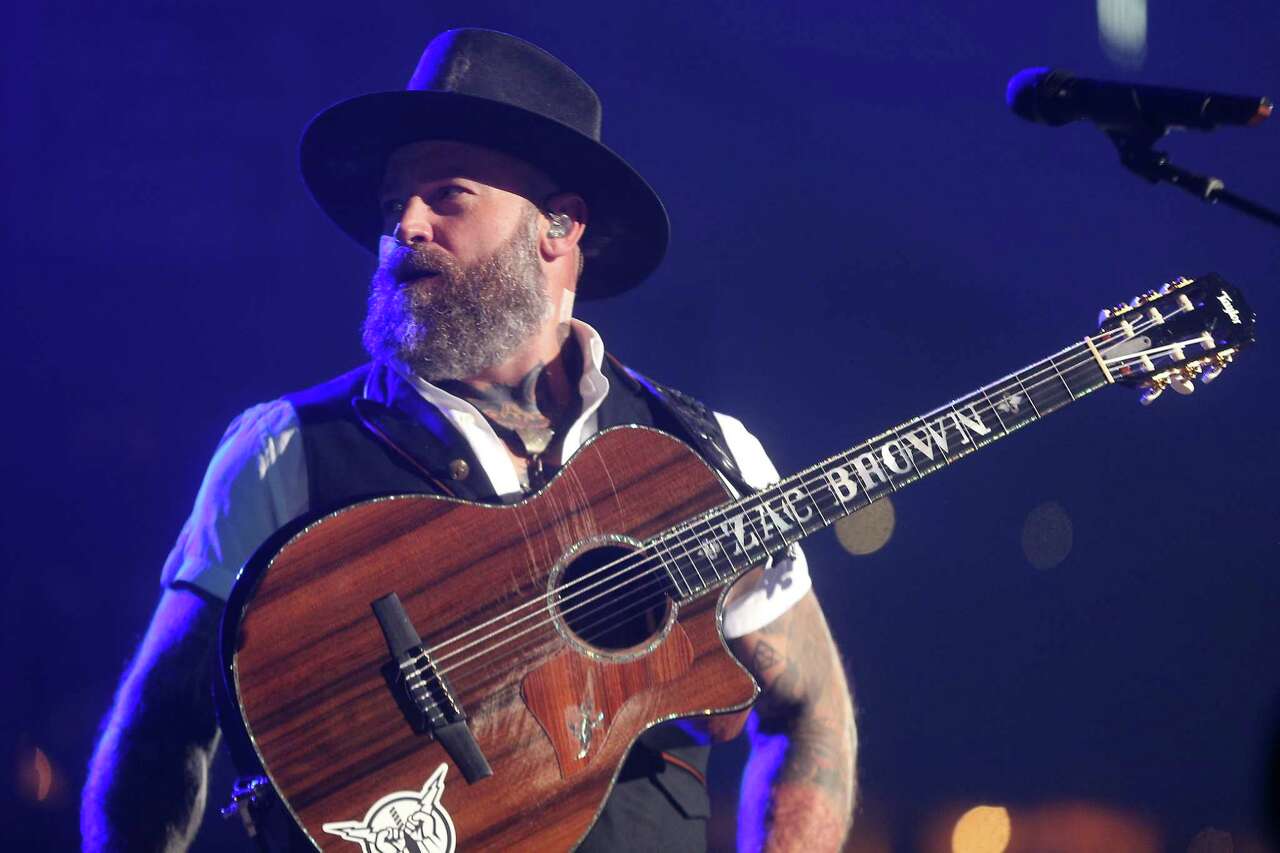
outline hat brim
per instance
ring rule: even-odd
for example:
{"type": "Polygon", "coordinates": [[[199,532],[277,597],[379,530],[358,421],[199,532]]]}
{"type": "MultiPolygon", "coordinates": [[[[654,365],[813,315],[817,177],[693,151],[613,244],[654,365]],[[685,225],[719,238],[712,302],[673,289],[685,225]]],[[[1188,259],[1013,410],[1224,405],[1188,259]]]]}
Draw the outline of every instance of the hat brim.
{"type": "Polygon", "coordinates": [[[614,295],[634,287],[655,270],[665,254],[669,238],[669,221],[664,207],[654,190],[619,156],[599,142],[560,122],[499,101],[451,92],[433,91],[396,91],[363,95],[338,103],[316,116],[304,131],[298,151],[303,179],[319,206],[349,237],[376,254],[382,229],[378,194],[388,157],[401,145],[438,138],[489,147],[532,164],[548,175],[561,190],[582,195],[590,211],[583,247],[586,258],[577,298],[590,299],[614,295]]]}

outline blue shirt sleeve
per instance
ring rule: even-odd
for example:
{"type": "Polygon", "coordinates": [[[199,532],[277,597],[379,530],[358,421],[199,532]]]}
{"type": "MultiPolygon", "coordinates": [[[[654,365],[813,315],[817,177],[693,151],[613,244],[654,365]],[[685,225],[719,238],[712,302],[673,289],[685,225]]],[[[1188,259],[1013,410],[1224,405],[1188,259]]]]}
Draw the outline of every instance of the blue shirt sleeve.
{"type": "Polygon", "coordinates": [[[193,587],[225,602],[242,565],[273,532],[308,511],[307,475],[298,418],[292,405],[282,399],[248,409],[230,423],[209,465],[191,513],[165,563],[161,579],[165,587],[193,587]]]}

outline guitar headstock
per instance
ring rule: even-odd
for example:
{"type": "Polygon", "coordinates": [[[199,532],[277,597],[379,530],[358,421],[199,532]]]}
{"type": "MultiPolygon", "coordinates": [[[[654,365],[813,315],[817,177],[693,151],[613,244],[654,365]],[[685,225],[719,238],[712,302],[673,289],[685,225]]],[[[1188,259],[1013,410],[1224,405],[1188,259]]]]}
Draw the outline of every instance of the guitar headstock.
{"type": "Polygon", "coordinates": [[[1233,360],[1240,350],[1253,342],[1255,315],[1239,290],[1212,272],[1195,278],[1179,278],[1128,302],[1100,312],[1100,332],[1091,338],[1115,383],[1144,388],[1142,403],[1150,403],[1169,386],[1181,393],[1191,393],[1194,378],[1209,383],[1233,360]]]}

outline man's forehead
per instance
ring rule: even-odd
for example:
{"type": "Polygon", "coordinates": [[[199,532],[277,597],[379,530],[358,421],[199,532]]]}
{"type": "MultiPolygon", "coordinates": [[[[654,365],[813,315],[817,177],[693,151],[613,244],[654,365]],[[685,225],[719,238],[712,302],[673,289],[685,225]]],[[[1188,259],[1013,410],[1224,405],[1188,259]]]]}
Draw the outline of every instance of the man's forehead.
{"type": "Polygon", "coordinates": [[[384,191],[396,184],[407,182],[421,182],[453,177],[464,177],[523,195],[531,193],[546,194],[553,190],[553,184],[545,174],[528,163],[501,152],[473,144],[444,140],[426,140],[407,144],[395,150],[389,158],[383,180],[384,191]]]}

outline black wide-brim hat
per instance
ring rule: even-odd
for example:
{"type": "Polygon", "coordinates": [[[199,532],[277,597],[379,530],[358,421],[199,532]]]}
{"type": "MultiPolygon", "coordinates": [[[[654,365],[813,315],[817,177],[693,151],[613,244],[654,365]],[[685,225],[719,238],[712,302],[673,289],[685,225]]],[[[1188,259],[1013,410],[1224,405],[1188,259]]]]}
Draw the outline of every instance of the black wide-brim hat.
{"type": "Polygon", "coordinates": [[[400,146],[424,140],[452,140],[494,149],[531,164],[548,175],[560,191],[580,193],[588,205],[588,222],[582,246],[586,260],[577,291],[580,300],[615,295],[639,284],[661,263],[669,241],[669,222],[660,198],[638,173],[600,141],[602,109],[597,94],[572,69],[540,48],[507,34],[480,29],[456,29],[439,34],[427,46],[406,89],[359,96],[334,105],[317,115],[304,131],[300,144],[300,165],[305,182],[320,207],[348,235],[375,254],[382,232],[379,192],[388,158],[400,146]]]}

